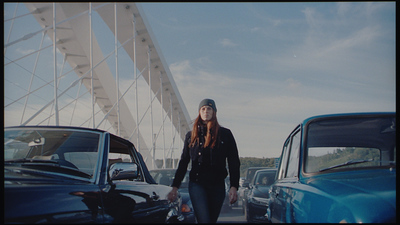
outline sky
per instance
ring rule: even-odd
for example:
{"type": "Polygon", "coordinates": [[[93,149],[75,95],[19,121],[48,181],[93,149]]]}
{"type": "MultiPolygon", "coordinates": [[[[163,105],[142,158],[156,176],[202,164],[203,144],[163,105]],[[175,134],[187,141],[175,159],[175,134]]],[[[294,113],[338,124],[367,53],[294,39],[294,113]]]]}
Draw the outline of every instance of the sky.
{"type": "Polygon", "coordinates": [[[204,98],[214,99],[217,107],[217,117],[220,124],[230,129],[235,137],[241,157],[279,157],[285,140],[293,129],[305,118],[321,114],[382,111],[396,111],[395,40],[395,2],[317,2],[315,3],[140,3],[160,47],[191,117],[196,118],[199,102],[204,98]]]}
{"type": "MultiPolygon", "coordinates": [[[[357,112],[396,111],[395,45],[396,41],[395,30],[396,2],[315,2],[301,3],[285,2],[283,3],[137,3],[143,10],[156,40],[165,59],[191,119],[196,119],[199,102],[205,98],[215,99],[217,109],[217,117],[220,124],[233,132],[238,148],[240,157],[279,157],[285,140],[293,129],[303,120],[312,116],[323,114],[357,112]]],[[[9,18],[15,8],[5,5],[5,17],[9,18]]],[[[25,25],[20,35],[38,30],[25,25]]],[[[5,87],[5,95],[11,95],[13,89],[5,87]]],[[[113,48],[113,40],[109,47],[113,48]]]]}

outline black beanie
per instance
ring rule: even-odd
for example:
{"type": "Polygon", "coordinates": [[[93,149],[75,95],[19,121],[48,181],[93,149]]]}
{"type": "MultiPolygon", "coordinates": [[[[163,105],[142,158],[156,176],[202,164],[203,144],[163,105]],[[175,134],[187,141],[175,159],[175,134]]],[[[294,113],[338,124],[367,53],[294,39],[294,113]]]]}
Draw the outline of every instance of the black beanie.
{"type": "Polygon", "coordinates": [[[206,105],[212,107],[215,112],[217,112],[217,110],[214,100],[210,99],[204,99],[200,102],[198,110],[200,110],[200,108],[206,105]]]}

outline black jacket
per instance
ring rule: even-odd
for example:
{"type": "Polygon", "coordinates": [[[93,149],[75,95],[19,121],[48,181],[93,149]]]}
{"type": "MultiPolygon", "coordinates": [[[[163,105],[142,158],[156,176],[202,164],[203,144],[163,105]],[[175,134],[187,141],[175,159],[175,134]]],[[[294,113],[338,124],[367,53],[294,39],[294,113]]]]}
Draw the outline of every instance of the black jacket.
{"type": "MultiPolygon", "coordinates": [[[[213,150],[209,147],[205,148],[203,147],[204,141],[203,135],[200,135],[200,143],[196,143],[195,147],[189,147],[191,136],[191,130],[186,134],[183,151],[179,163],[172,186],[179,188],[182,181],[186,173],[189,162],[192,161],[192,166],[189,177],[190,181],[202,184],[215,184],[222,183],[228,174],[226,167],[226,160],[228,163],[230,182],[230,186],[233,187],[239,188],[240,169],[240,162],[238,154],[238,151],[235,140],[232,133],[228,128],[220,127],[218,133],[217,142],[213,150]]],[[[199,129],[201,133],[203,129],[199,129]]]]}

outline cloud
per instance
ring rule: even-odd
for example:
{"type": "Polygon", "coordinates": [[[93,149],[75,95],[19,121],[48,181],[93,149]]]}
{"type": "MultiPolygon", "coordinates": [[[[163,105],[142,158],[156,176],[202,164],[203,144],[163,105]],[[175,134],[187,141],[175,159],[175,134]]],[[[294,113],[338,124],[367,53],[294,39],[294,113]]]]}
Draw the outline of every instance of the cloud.
{"type": "Polygon", "coordinates": [[[170,70],[173,75],[182,97],[192,119],[196,117],[198,102],[207,97],[212,98],[216,101],[219,119],[221,125],[230,128],[234,134],[237,140],[239,149],[245,150],[240,156],[258,156],[263,155],[266,157],[278,157],[281,143],[275,139],[279,137],[284,138],[290,130],[293,125],[292,118],[298,118],[295,123],[307,113],[299,113],[298,116],[293,116],[293,112],[302,108],[300,96],[295,98],[284,96],[280,96],[274,93],[277,89],[283,89],[287,87],[291,89],[296,89],[300,84],[293,79],[289,79],[285,82],[278,82],[266,81],[244,78],[232,78],[227,75],[213,72],[207,72],[197,68],[197,64],[187,60],[170,65],[170,70]],[[260,149],[271,150],[265,153],[260,153],[260,149]]]}
{"type": "Polygon", "coordinates": [[[315,9],[308,7],[301,11],[304,13],[306,21],[309,26],[313,28],[317,27],[321,23],[320,16],[316,11],[315,9]]]}
{"type": "Polygon", "coordinates": [[[221,40],[220,39],[220,44],[224,47],[234,47],[238,45],[230,40],[230,39],[225,38],[221,40]]]}
{"type": "Polygon", "coordinates": [[[237,86],[235,81],[230,77],[219,73],[205,71],[202,62],[208,60],[203,58],[192,62],[188,60],[174,63],[170,65],[170,70],[178,87],[187,109],[193,120],[196,116],[198,103],[204,98],[214,98],[214,100],[224,98],[224,96],[237,86]]]}
{"type": "Polygon", "coordinates": [[[178,22],[178,19],[174,17],[170,17],[169,19],[168,17],[168,21],[174,22],[174,23],[178,22]]]}
{"type": "Polygon", "coordinates": [[[253,27],[255,28],[251,28],[250,31],[251,33],[260,31],[262,29],[259,27],[253,27]]]}
{"type": "Polygon", "coordinates": [[[312,116],[323,114],[369,111],[391,111],[390,100],[377,102],[366,95],[358,95],[354,93],[355,84],[347,84],[353,87],[348,89],[336,86],[327,87],[313,83],[303,83],[301,79],[296,73],[292,76],[282,80],[276,79],[258,79],[221,73],[210,70],[205,71],[199,60],[186,60],[169,65],[170,69],[190,115],[193,120],[197,116],[197,104],[204,98],[214,98],[218,109],[218,119],[221,125],[230,128],[234,134],[242,156],[273,157],[278,157],[284,140],[292,129],[305,118],[312,116]]]}
{"type": "Polygon", "coordinates": [[[350,11],[351,7],[350,7],[351,5],[347,2],[338,2],[337,5],[337,14],[341,17],[343,17],[350,11]]]}
{"type": "Polygon", "coordinates": [[[19,54],[23,55],[27,55],[30,54],[36,50],[32,49],[27,49],[17,48],[16,50],[19,54]]]}
{"type": "Polygon", "coordinates": [[[293,79],[294,78],[290,78],[286,80],[287,85],[289,89],[299,89],[297,88],[301,87],[301,83],[300,82],[293,79]]]}
{"type": "Polygon", "coordinates": [[[385,9],[387,7],[392,7],[391,5],[386,2],[375,2],[359,3],[343,2],[340,2],[336,3],[337,7],[336,11],[337,15],[341,18],[352,17],[352,18],[357,17],[361,17],[369,19],[371,17],[376,16],[373,14],[379,13],[381,9],[385,9]]]}
{"type": "Polygon", "coordinates": [[[360,48],[354,50],[360,50],[365,46],[370,46],[376,39],[376,38],[380,36],[379,31],[377,27],[365,27],[360,29],[356,30],[346,37],[339,39],[333,41],[329,43],[320,51],[320,55],[327,56],[340,52],[345,52],[349,53],[355,49],[353,48],[360,48]]]}

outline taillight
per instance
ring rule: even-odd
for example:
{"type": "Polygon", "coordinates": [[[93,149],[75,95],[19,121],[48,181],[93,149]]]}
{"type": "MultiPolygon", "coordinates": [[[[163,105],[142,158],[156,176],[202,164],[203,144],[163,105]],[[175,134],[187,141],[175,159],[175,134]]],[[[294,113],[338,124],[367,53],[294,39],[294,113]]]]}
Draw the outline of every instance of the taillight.
{"type": "Polygon", "coordinates": [[[182,204],[181,209],[182,212],[190,212],[191,211],[190,207],[186,204],[182,204]]]}

